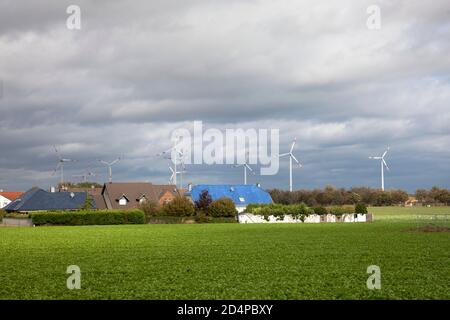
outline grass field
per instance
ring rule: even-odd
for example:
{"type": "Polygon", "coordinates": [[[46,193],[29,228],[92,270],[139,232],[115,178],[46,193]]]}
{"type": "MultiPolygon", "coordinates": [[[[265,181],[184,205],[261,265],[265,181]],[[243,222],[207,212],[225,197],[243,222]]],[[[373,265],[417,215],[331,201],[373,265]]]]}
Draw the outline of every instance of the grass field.
{"type": "MultiPolygon", "coordinates": [[[[421,299],[450,299],[450,232],[417,232],[408,230],[416,226],[415,215],[435,215],[437,210],[410,210],[402,208],[370,208],[377,219],[372,223],[284,224],[241,225],[236,224],[154,225],[12,228],[0,228],[0,299],[421,299]],[[77,264],[81,269],[81,290],[66,289],[66,267],[77,264]],[[378,265],[381,269],[382,290],[368,290],[366,286],[368,265],[378,265]],[[396,215],[404,218],[397,220],[390,219],[396,215]]],[[[439,214],[450,212],[449,208],[439,208],[439,214]]]]}
{"type": "Polygon", "coordinates": [[[371,207],[367,210],[375,215],[377,220],[410,220],[410,221],[419,219],[422,220],[427,218],[432,218],[435,214],[440,216],[445,215],[450,219],[450,207],[371,207]]]}

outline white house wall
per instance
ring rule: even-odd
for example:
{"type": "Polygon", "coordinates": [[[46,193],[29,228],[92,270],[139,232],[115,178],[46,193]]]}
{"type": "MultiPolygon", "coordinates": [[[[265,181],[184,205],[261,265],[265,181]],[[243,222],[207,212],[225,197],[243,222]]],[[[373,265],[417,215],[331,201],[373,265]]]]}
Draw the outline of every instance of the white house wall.
{"type": "MultiPolygon", "coordinates": [[[[269,216],[267,221],[264,216],[245,213],[239,213],[238,218],[239,223],[302,223],[301,219],[294,219],[291,215],[287,215],[281,220],[274,216],[269,216]]],[[[354,214],[349,214],[343,215],[340,220],[334,215],[328,214],[322,222],[340,222],[338,221],[347,222],[366,222],[366,214],[356,214],[356,218],[354,214]]],[[[313,214],[306,217],[304,223],[320,223],[322,218],[318,215],[313,214]]]]}
{"type": "Polygon", "coordinates": [[[10,203],[11,203],[11,200],[8,199],[3,196],[0,195],[0,208],[4,208],[6,206],[10,203]]]}

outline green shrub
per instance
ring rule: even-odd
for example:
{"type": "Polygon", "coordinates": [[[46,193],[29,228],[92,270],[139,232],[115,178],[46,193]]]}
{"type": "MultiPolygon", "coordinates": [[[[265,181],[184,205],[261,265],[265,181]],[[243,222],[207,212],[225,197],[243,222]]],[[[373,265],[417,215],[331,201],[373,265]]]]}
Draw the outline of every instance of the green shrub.
{"type": "Polygon", "coordinates": [[[245,212],[250,213],[257,215],[261,215],[265,217],[263,218],[268,221],[270,216],[274,216],[278,220],[283,220],[286,215],[290,215],[296,219],[304,219],[311,214],[314,214],[314,210],[308,207],[304,203],[300,204],[287,205],[279,204],[254,205],[248,205],[245,212]]]}
{"type": "Polygon", "coordinates": [[[347,205],[348,206],[336,206],[330,207],[328,208],[329,212],[330,213],[335,215],[339,217],[343,215],[344,214],[350,214],[355,212],[355,208],[356,207],[347,205]]]}
{"type": "Polygon", "coordinates": [[[89,211],[55,211],[30,213],[29,216],[34,224],[37,225],[105,225],[128,224],[141,224],[145,223],[144,213],[140,210],[127,210],[123,211],[119,210],[105,210],[89,211]]]}
{"type": "Polygon", "coordinates": [[[355,213],[363,214],[367,214],[367,208],[366,204],[365,204],[361,202],[360,202],[356,204],[355,209],[355,213]]]}
{"type": "Polygon", "coordinates": [[[143,202],[139,205],[139,209],[144,212],[145,218],[145,222],[147,223],[149,222],[151,217],[161,216],[161,206],[155,201],[150,201],[148,200],[143,202]]]}
{"type": "Polygon", "coordinates": [[[249,203],[244,211],[246,213],[253,213],[254,210],[261,207],[261,206],[265,206],[263,205],[253,203],[250,204],[249,203]]]}
{"type": "Polygon", "coordinates": [[[162,211],[163,215],[170,216],[194,216],[195,214],[195,209],[194,205],[188,198],[181,196],[177,196],[170,202],[163,205],[162,211]]]}
{"type": "Polygon", "coordinates": [[[199,210],[201,211],[197,211],[195,218],[195,221],[198,223],[207,223],[212,221],[212,218],[206,214],[203,210],[199,210]]]}
{"type": "Polygon", "coordinates": [[[4,218],[8,218],[23,219],[28,219],[29,217],[30,216],[26,213],[14,212],[9,212],[11,213],[6,213],[4,216],[4,218]]]}
{"type": "Polygon", "coordinates": [[[320,206],[316,207],[314,207],[313,210],[315,214],[320,215],[326,215],[328,214],[328,210],[324,207],[320,206]]]}
{"type": "Polygon", "coordinates": [[[232,217],[236,216],[237,212],[234,202],[231,199],[223,197],[216,200],[211,203],[208,208],[207,213],[209,216],[216,217],[232,217]]]}
{"type": "Polygon", "coordinates": [[[2,222],[2,220],[6,213],[3,209],[0,209],[0,222],[2,222]]]}

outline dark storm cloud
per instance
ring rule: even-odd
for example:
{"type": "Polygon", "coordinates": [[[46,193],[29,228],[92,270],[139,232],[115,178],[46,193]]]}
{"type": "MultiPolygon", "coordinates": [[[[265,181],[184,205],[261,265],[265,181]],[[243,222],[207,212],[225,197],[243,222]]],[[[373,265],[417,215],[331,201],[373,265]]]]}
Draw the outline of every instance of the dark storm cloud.
{"type": "MultiPolygon", "coordinates": [[[[191,127],[192,120],[202,120],[210,126],[223,130],[231,127],[280,129],[282,153],[295,135],[299,140],[297,153],[304,163],[304,168],[296,170],[296,187],[371,185],[378,186],[378,166],[366,157],[383,152],[386,145],[393,146],[388,160],[393,170],[386,177],[388,186],[412,189],[436,184],[449,187],[450,102],[450,4],[446,1],[380,1],[382,22],[380,30],[372,31],[366,28],[366,9],[372,1],[343,1],[332,3],[321,1],[171,1],[78,1],[82,14],[82,30],[66,29],[66,9],[73,1],[1,1],[0,6],[0,81],[4,90],[0,100],[0,187],[25,189],[35,184],[46,186],[56,183],[57,177],[51,175],[57,160],[51,145],[58,145],[64,154],[81,161],[67,169],[67,176],[80,173],[88,167],[103,172],[96,159],[113,159],[120,155],[126,156],[113,171],[116,179],[166,182],[168,175],[167,162],[154,156],[157,152],[168,147],[170,132],[180,126],[191,127]]],[[[192,182],[241,182],[241,172],[225,166],[191,166],[188,175],[192,182]]],[[[279,175],[272,177],[250,177],[268,187],[286,187],[287,163],[283,160],[279,175]]]]}

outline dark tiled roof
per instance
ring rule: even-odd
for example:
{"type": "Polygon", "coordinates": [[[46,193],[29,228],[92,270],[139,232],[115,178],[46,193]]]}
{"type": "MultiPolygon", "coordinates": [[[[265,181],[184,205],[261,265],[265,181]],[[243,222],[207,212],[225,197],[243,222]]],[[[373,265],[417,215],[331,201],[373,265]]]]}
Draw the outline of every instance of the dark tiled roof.
{"type": "Polygon", "coordinates": [[[56,192],[52,193],[38,188],[32,188],[14,201],[7,205],[4,209],[7,211],[19,211],[21,212],[47,210],[71,210],[80,209],[85,204],[86,196],[86,192],[56,192]]]}
{"type": "Polygon", "coordinates": [[[197,201],[200,195],[203,190],[207,190],[213,200],[216,200],[222,197],[226,197],[232,199],[236,205],[245,206],[252,203],[261,204],[269,204],[273,202],[273,201],[269,193],[256,185],[195,185],[189,194],[193,201],[197,201]]]}
{"type": "Polygon", "coordinates": [[[144,183],[140,182],[134,183],[116,183],[106,183],[103,188],[103,193],[108,209],[129,209],[137,207],[141,198],[144,197],[148,200],[158,202],[162,195],[169,192],[175,195],[176,193],[175,189],[176,189],[175,185],[156,185],[149,183],[144,183]],[[125,206],[119,205],[119,199],[123,197],[124,195],[128,201],[125,206]]]}

